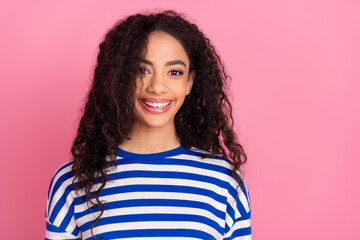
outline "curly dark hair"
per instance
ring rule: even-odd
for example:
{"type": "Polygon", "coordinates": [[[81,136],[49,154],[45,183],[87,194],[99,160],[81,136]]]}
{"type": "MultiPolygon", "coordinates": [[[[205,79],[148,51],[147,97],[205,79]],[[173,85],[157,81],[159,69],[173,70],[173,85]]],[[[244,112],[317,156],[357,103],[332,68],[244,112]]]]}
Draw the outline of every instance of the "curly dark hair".
{"type": "Polygon", "coordinates": [[[196,25],[188,21],[184,14],[169,10],[164,11],[131,15],[117,22],[114,26],[105,36],[104,40],[100,43],[96,66],[94,72],[92,85],[88,94],[76,136],[71,149],[73,160],[72,174],[74,175],[73,187],[77,192],[81,189],[85,190],[87,202],[99,207],[101,212],[93,222],[92,228],[104,212],[104,207],[99,198],[100,193],[107,181],[107,169],[109,162],[116,167],[116,151],[118,146],[127,139],[135,117],[134,102],[134,96],[139,65],[139,59],[143,58],[143,52],[147,46],[149,34],[155,31],[165,32],[180,41],[190,60],[189,74],[196,70],[196,76],[190,93],[177,113],[175,119],[176,132],[180,138],[180,144],[184,147],[194,146],[212,153],[201,156],[206,157],[220,155],[229,160],[233,167],[232,173],[239,181],[239,186],[244,187],[242,178],[235,172],[246,162],[247,158],[242,146],[237,142],[236,135],[233,129],[232,107],[225,90],[228,90],[228,80],[232,79],[227,74],[219,56],[207,37],[200,31],[196,25]],[[99,184],[98,189],[93,189],[95,184],[99,184]]]}

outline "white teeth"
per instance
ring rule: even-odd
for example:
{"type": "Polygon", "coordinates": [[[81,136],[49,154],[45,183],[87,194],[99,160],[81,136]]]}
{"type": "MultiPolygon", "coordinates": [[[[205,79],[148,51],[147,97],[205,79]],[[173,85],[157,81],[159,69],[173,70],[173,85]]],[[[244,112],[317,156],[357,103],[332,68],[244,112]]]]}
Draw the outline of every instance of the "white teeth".
{"type": "Polygon", "coordinates": [[[167,106],[171,103],[171,101],[163,103],[156,103],[143,101],[146,105],[157,108],[163,108],[167,106]]]}

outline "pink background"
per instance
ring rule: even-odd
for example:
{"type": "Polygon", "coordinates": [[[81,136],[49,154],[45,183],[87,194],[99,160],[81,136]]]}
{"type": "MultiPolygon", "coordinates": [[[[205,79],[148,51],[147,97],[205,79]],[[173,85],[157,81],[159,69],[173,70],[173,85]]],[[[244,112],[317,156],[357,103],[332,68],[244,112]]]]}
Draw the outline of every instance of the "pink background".
{"type": "Polygon", "coordinates": [[[99,43],[103,35],[119,18],[146,8],[171,8],[188,14],[210,38],[222,57],[232,78],[233,101],[238,133],[250,159],[244,170],[251,196],[253,239],[301,240],[306,239],[360,239],[358,228],[360,210],[359,206],[360,160],[360,17],[360,1],[277,0],[273,1],[193,1],[45,1],[36,1],[9,1],[1,4],[1,20],[0,130],[1,190],[0,217],[1,239],[43,239],[45,228],[44,214],[48,188],[52,175],[59,165],[70,159],[70,147],[78,123],[80,106],[87,90],[99,43]]]}

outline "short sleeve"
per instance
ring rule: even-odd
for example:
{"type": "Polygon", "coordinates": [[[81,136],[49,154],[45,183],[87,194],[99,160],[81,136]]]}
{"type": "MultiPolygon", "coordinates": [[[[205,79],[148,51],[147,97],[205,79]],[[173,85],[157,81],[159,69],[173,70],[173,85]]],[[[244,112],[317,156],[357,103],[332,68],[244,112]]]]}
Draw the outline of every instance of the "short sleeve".
{"type": "Polygon", "coordinates": [[[45,215],[46,221],[46,229],[45,240],[54,240],[81,239],[81,233],[75,221],[74,214],[74,201],[73,194],[72,181],[73,177],[71,173],[71,161],[61,167],[54,175],[51,181],[48,193],[45,215]]]}
{"type": "Polygon", "coordinates": [[[251,223],[251,218],[250,197],[248,189],[245,180],[240,172],[238,171],[243,181],[243,185],[238,187],[236,186],[240,181],[236,180],[236,184],[232,183],[228,191],[227,208],[226,212],[225,227],[224,240],[252,240],[251,223]]]}

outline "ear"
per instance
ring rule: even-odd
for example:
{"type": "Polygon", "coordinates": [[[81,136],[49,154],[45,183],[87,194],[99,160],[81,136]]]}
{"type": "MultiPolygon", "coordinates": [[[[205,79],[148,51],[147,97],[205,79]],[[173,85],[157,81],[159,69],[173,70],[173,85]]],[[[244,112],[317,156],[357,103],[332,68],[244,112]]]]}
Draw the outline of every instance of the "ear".
{"type": "Polygon", "coordinates": [[[191,74],[189,76],[187,83],[187,90],[186,95],[190,94],[193,84],[196,74],[194,69],[191,74]]]}

